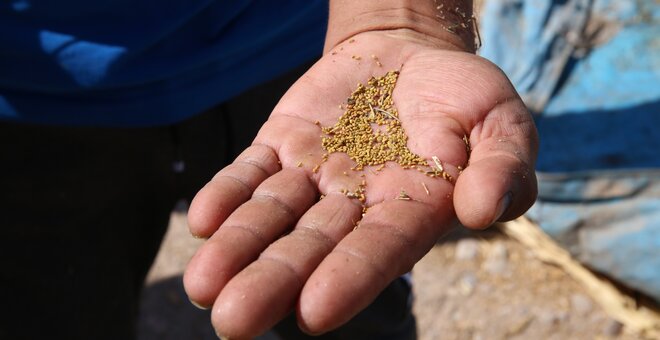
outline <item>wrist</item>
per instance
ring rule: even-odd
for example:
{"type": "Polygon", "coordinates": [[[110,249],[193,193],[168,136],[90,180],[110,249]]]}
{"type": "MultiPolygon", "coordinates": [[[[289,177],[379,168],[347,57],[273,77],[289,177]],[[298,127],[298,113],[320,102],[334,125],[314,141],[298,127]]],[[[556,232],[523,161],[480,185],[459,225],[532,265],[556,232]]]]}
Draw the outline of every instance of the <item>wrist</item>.
{"type": "Polygon", "coordinates": [[[331,0],[329,23],[325,46],[325,52],[342,42],[360,33],[374,31],[396,31],[409,37],[422,40],[428,44],[474,53],[477,47],[475,42],[476,22],[473,16],[472,0],[366,0],[362,1],[342,0],[331,0]]]}

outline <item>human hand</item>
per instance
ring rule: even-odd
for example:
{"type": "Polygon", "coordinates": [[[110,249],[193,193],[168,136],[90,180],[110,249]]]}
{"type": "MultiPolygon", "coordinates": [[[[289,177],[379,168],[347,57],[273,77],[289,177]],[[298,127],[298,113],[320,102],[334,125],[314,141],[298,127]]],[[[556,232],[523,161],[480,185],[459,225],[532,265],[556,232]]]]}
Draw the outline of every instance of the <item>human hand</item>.
{"type": "Polygon", "coordinates": [[[221,170],[196,196],[189,210],[189,224],[193,235],[209,238],[188,265],[184,278],[185,288],[191,300],[202,306],[213,306],[212,321],[218,333],[233,338],[253,337],[267,330],[294,309],[301,327],[309,333],[325,332],[341,325],[368,305],[392,280],[409,271],[437,240],[459,221],[467,227],[482,228],[497,220],[508,220],[520,215],[532,204],[536,194],[534,167],[537,139],[533,121],[515,91],[501,71],[485,60],[452,47],[429,44],[407,29],[361,33],[331,49],[287,92],[260,131],[252,146],[240,155],[234,163],[221,170]],[[320,126],[332,126],[343,112],[340,108],[357,84],[395,69],[401,70],[393,96],[401,124],[409,137],[408,149],[428,160],[435,156],[455,181],[431,178],[421,172],[390,163],[381,171],[368,168],[360,172],[349,170],[356,164],[344,154],[333,154],[323,163],[320,126]],[[361,185],[365,181],[367,213],[362,218],[362,203],[341,192],[361,185]],[[470,137],[471,153],[466,148],[464,136],[470,137]],[[411,199],[398,199],[403,189],[411,199]]]}

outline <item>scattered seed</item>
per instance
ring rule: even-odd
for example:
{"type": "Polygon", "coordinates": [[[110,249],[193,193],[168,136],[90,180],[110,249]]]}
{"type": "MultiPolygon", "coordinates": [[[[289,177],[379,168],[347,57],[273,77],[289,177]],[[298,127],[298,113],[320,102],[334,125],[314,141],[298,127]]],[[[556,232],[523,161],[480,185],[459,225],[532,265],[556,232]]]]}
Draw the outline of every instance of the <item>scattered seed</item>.
{"type": "Polygon", "coordinates": [[[427,187],[424,182],[421,182],[421,184],[423,187],[427,195],[430,195],[430,193],[427,187]]]}
{"type": "Polygon", "coordinates": [[[397,198],[395,199],[400,200],[409,200],[411,199],[408,195],[404,190],[405,189],[401,189],[401,190],[397,198]]]}
{"type": "Polygon", "coordinates": [[[426,165],[425,160],[412,152],[406,147],[407,137],[400,123],[397,111],[393,104],[392,93],[398,77],[398,71],[390,71],[382,77],[372,77],[366,85],[358,84],[357,88],[347,100],[348,106],[343,114],[334,126],[321,128],[327,136],[322,138],[322,146],[328,153],[339,152],[345,153],[356,162],[355,170],[359,170],[366,166],[380,166],[377,171],[382,170],[386,161],[394,161],[402,166],[421,165],[426,165]]]}
{"type": "Polygon", "coordinates": [[[317,164],[312,170],[313,173],[317,173],[320,167],[321,166],[317,164]]]}
{"type": "Polygon", "coordinates": [[[438,171],[443,173],[444,169],[442,165],[437,156],[432,156],[432,159],[436,166],[438,171]]]}
{"type": "MultiPolygon", "coordinates": [[[[343,153],[349,156],[355,163],[350,170],[359,171],[366,169],[375,176],[385,168],[387,162],[394,162],[404,169],[413,168],[431,177],[441,177],[447,180],[451,180],[451,176],[445,172],[440,160],[434,156],[432,162],[412,152],[407,146],[408,137],[404,131],[392,98],[392,94],[399,75],[399,71],[391,71],[380,77],[372,77],[364,84],[357,84],[355,89],[343,105],[339,105],[340,109],[344,111],[333,126],[321,126],[322,131],[321,144],[326,153],[323,157],[324,162],[330,153],[343,153]]],[[[341,189],[342,194],[350,198],[359,200],[363,207],[363,216],[367,211],[365,190],[367,183],[365,178],[355,189],[341,189]]],[[[401,200],[412,200],[409,195],[402,189],[396,199],[401,200]]],[[[377,56],[372,54],[371,58],[381,67],[377,56]]],[[[425,194],[430,195],[428,188],[422,181],[425,194]]],[[[362,58],[354,54],[353,59],[359,60],[362,58]]],[[[318,171],[318,164],[312,172],[318,171]]],[[[342,175],[349,176],[345,170],[342,175]]],[[[366,178],[364,171],[360,176],[366,178]]]]}
{"type": "Polygon", "coordinates": [[[303,162],[301,161],[300,161],[295,165],[298,167],[302,167],[303,166],[303,162]]]}
{"type": "Polygon", "coordinates": [[[376,55],[372,54],[371,57],[373,59],[377,66],[382,67],[382,64],[379,59],[376,55]]]}
{"type": "Polygon", "coordinates": [[[382,113],[383,113],[388,116],[388,117],[397,121],[399,121],[399,119],[391,113],[385,110],[378,108],[376,108],[374,109],[382,113]]]}

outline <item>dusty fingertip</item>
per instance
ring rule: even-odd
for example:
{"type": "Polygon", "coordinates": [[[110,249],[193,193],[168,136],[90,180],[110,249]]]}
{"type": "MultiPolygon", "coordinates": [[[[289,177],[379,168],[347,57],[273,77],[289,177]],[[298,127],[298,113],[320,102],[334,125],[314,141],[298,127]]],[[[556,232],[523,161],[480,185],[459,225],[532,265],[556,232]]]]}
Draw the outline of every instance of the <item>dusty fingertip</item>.
{"type": "Polygon", "coordinates": [[[205,236],[202,231],[206,229],[205,223],[206,221],[202,218],[203,214],[203,211],[199,211],[198,204],[194,201],[196,201],[197,197],[195,197],[192,204],[188,209],[186,218],[189,232],[193,237],[198,238],[202,238],[205,236]]]}
{"type": "Polygon", "coordinates": [[[458,213],[459,220],[463,226],[471,229],[482,230],[487,228],[507,216],[514,200],[514,196],[513,191],[509,190],[504,193],[497,201],[493,209],[489,209],[484,206],[472,206],[472,210],[466,214],[465,211],[458,213]]]}
{"type": "Polygon", "coordinates": [[[226,331],[226,329],[223,330],[223,327],[221,327],[224,322],[223,322],[217,315],[219,311],[220,310],[214,309],[211,315],[211,322],[213,326],[216,336],[220,339],[238,339],[237,337],[233,337],[229,335],[226,331]]]}
{"type": "Polygon", "coordinates": [[[225,297],[219,296],[214,303],[214,307],[211,313],[211,322],[218,336],[223,339],[252,339],[265,332],[258,320],[249,316],[249,312],[254,308],[252,304],[245,304],[243,300],[242,296],[236,297],[236,295],[223,291],[225,297]]]}
{"type": "MultiPolygon", "coordinates": [[[[324,326],[323,318],[315,313],[316,309],[314,307],[316,304],[305,303],[309,299],[302,297],[302,295],[309,295],[304,292],[301,294],[301,298],[298,304],[296,312],[297,313],[296,318],[298,327],[302,332],[311,336],[318,336],[328,332],[323,330],[324,326]]],[[[316,297],[312,301],[319,302],[320,298],[316,297]]]]}
{"type": "Polygon", "coordinates": [[[299,315],[297,319],[297,324],[300,330],[304,333],[311,336],[319,336],[325,333],[326,332],[318,331],[313,331],[304,321],[299,315]]]}
{"type": "MultiPolygon", "coordinates": [[[[183,276],[183,284],[184,290],[192,304],[201,309],[208,309],[212,306],[217,294],[214,290],[209,289],[211,283],[207,276],[201,275],[199,267],[193,263],[189,264],[186,269],[183,276]]],[[[193,257],[192,263],[196,257],[193,257]]]]}
{"type": "Polygon", "coordinates": [[[491,225],[496,222],[501,218],[511,205],[511,204],[513,200],[513,194],[511,191],[507,191],[498,202],[496,208],[495,212],[494,217],[488,225],[491,225]]]}

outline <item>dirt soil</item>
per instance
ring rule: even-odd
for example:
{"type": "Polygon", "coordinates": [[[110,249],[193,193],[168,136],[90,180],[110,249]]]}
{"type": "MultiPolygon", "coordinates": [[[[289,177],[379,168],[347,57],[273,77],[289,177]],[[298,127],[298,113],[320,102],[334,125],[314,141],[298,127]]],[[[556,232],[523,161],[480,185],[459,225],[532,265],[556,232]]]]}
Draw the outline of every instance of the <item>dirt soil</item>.
{"type": "MultiPolygon", "coordinates": [[[[542,263],[534,257],[533,253],[520,244],[494,231],[476,233],[460,230],[440,241],[413,269],[415,300],[414,310],[417,317],[419,339],[484,339],[638,339],[636,335],[605,314],[584,289],[558,268],[542,263]]],[[[197,309],[189,303],[182,287],[181,276],[187,262],[202,241],[193,238],[188,234],[184,213],[175,213],[160,252],[148,277],[143,297],[139,328],[139,340],[217,339],[209,323],[209,312],[197,309]]],[[[259,339],[278,339],[274,335],[269,334],[259,339]]]]}

